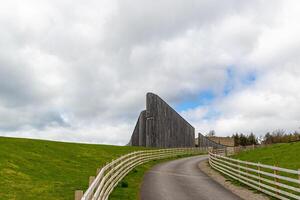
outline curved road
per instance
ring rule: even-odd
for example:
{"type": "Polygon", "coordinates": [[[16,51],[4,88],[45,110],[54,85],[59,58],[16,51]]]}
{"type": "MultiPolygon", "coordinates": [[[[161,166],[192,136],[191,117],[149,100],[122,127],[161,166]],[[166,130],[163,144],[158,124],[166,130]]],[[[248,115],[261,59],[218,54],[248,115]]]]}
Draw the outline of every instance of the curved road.
{"type": "Polygon", "coordinates": [[[194,156],[196,157],[185,158],[164,163],[159,164],[154,167],[148,172],[145,175],[141,190],[141,199],[144,200],[241,200],[241,198],[232,193],[206,175],[205,173],[200,170],[198,166],[199,162],[206,160],[208,156],[194,156]]]}

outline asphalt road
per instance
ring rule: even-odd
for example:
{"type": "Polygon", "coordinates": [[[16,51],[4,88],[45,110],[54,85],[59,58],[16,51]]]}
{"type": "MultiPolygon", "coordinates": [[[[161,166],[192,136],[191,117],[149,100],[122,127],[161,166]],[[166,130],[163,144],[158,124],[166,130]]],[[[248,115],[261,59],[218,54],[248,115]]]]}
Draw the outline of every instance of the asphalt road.
{"type": "Polygon", "coordinates": [[[199,162],[203,161],[208,158],[205,156],[197,156],[195,157],[185,158],[164,163],[156,165],[150,171],[146,173],[143,181],[140,196],[142,200],[242,200],[240,198],[226,189],[224,187],[213,180],[200,170],[198,166],[199,162]]]}

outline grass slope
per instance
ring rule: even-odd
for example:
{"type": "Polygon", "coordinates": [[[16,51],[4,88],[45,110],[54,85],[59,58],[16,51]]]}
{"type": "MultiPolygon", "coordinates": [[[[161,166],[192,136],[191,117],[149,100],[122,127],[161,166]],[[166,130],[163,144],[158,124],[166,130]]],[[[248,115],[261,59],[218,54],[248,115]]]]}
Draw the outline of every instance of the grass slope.
{"type": "MultiPolygon", "coordinates": [[[[248,151],[242,152],[239,154],[232,157],[248,161],[254,162],[258,162],[269,165],[274,165],[285,168],[297,170],[300,168],[300,142],[292,142],[294,143],[276,144],[268,147],[260,148],[248,151]]],[[[298,180],[298,175],[286,173],[287,172],[277,172],[278,175],[287,176],[298,180]]],[[[278,182],[286,184],[297,188],[300,185],[282,180],[278,180],[278,182]]],[[[300,194],[288,189],[280,188],[283,190],[294,194],[298,195],[300,194]]],[[[262,175],[262,177],[273,180],[273,179],[267,176],[262,175]]],[[[273,174],[273,171],[264,169],[266,171],[273,174]]],[[[257,175],[255,172],[251,174],[257,175]]],[[[264,184],[269,185],[269,184],[264,182],[264,184]]],[[[257,167],[251,167],[255,169],[257,167]]],[[[275,199],[271,197],[270,199],[275,199]]]]}
{"type": "Polygon", "coordinates": [[[272,165],[276,165],[280,167],[298,170],[300,167],[300,142],[292,142],[294,143],[276,144],[268,147],[255,149],[254,150],[246,151],[242,152],[232,157],[247,161],[254,162],[259,162],[265,164],[272,165]]]}
{"type": "Polygon", "coordinates": [[[88,184],[88,177],[96,174],[96,169],[115,158],[134,150],[142,149],[137,147],[127,147],[104,145],[83,144],[56,142],[39,140],[23,139],[0,137],[0,199],[10,200],[11,199],[17,200],[30,199],[52,200],[73,199],[75,189],[87,190],[88,184]]]}

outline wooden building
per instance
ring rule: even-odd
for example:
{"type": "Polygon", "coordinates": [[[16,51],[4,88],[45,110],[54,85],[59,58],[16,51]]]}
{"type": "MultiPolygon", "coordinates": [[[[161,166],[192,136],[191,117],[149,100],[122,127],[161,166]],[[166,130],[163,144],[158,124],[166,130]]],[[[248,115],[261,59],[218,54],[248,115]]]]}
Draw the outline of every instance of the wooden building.
{"type": "Polygon", "coordinates": [[[146,98],[146,110],[142,111],[139,116],[138,120],[132,135],[129,145],[135,146],[156,147],[164,148],[177,147],[194,147],[195,129],[183,118],[172,108],[163,100],[157,95],[152,93],[147,93],[146,98]]]}

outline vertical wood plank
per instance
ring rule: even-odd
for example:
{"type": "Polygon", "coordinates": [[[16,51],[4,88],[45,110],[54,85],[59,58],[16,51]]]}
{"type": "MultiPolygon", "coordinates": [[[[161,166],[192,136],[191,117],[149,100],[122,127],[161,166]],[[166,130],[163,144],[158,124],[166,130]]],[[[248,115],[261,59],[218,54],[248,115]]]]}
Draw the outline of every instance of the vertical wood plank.
{"type": "Polygon", "coordinates": [[[97,168],[96,172],[96,176],[97,175],[100,173],[101,169],[102,168],[97,168]]]}
{"type": "Polygon", "coordinates": [[[83,191],[81,190],[76,190],[75,193],[75,200],[81,200],[81,199],[83,196],[83,191]]]}
{"type": "Polygon", "coordinates": [[[147,93],[146,98],[146,111],[141,112],[131,138],[131,144],[135,146],[160,147],[160,148],[181,147],[195,147],[195,129],[171,107],[163,100],[158,96],[152,93],[147,93]]]}
{"type": "Polygon", "coordinates": [[[95,179],[95,176],[90,176],[89,179],[89,187],[95,179]]]}
{"type": "MultiPolygon", "coordinates": [[[[298,169],[298,173],[299,171],[298,176],[299,181],[300,179],[300,169],[298,169]]],[[[299,183],[299,187],[300,189],[300,185],[299,183]]]]}
{"type": "Polygon", "coordinates": [[[241,171],[240,167],[240,163],[238,162],[237,161],[238,165],[238,172],[239,176],[238,180],[240,183],[240,174],[241,176],[240,169],[241,171]]]}
{"type": "MultiPolygon", "coordinates": [[[[278,174],[277,170],[274,169],[274,175],[277,175],[278,174]]],[[[275,183],[279,182],[278,181],[278,180],[275,176],[274,179],[275,183]]],[[[278,185],[276,183],[276,189],[278,189],[278,185]]],[[[278,195],[278,191],[276,191],[277,196],[278,195]]],[[[276,164],[273,166],[276,167],[276,164]]]]}
{"type": "MultiPolygon", "coordinates": [[[[259,172],[258,175],[260,179],[261,175],[260,173],[261,169],[260,166],[258,166],[258,170],[259,172]]],[[[259,184],[259,188],[261,188],[261,180],[259,179],[259,184]]],[[[257,163],[260,164],[260,162],[257,163]]]]}

